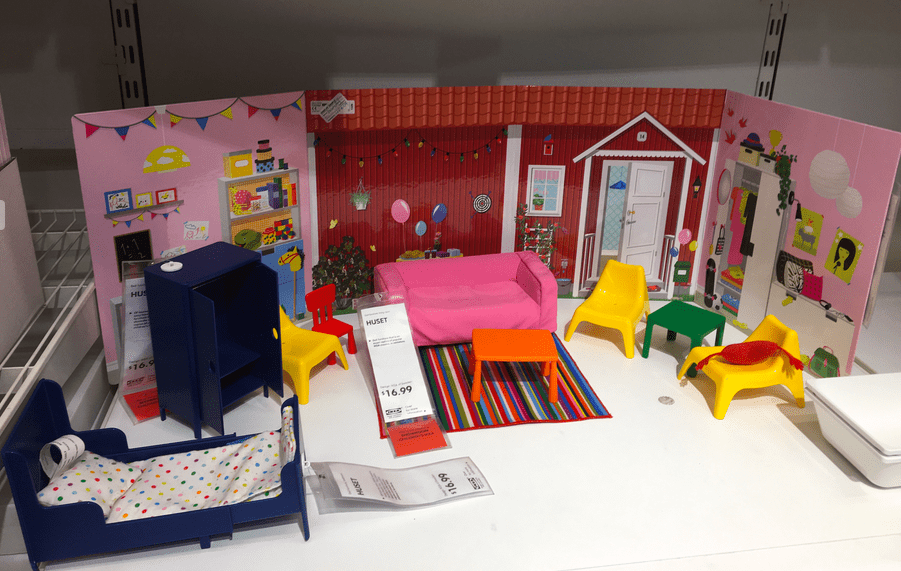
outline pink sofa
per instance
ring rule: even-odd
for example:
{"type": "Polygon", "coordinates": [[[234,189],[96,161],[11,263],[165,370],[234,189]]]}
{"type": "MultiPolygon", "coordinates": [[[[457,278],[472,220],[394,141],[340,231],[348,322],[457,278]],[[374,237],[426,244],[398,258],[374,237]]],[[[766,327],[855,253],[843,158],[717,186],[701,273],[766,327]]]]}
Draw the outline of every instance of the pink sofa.
{"type": "Polygon", "coordinates": [[[378,265],[374,270],[374,291],[404,295],[414,342],[417,346],[451,344],[471,341],[473,328],[521,329],[545,329],[555,332],[557,325],[557,284],[555,278],[534,252],[528,251],[453,258],[397,262],[378,265]]]}

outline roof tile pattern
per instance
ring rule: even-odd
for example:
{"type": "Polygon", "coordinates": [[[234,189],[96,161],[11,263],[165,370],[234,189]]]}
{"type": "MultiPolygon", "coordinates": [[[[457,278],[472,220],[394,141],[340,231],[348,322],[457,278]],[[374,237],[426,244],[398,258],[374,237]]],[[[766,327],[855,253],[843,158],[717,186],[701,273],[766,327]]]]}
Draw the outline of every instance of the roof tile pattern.
{"type": "Polygon", "coordinates": [[[476,86],[467,87],[328,90],[306,91],[308,130],[315,132],[350,130],[402,129],[523,124],[535,125],[620,126],[646,110],[668,128],[682,127],[719,128],[727,91],[710,89],[572,87],[564,86],[476,86]],[[355,102],[355,114],[340,115],[330,123],[309,112],[311,101],[329,101],[338,93],[355,102]]]}

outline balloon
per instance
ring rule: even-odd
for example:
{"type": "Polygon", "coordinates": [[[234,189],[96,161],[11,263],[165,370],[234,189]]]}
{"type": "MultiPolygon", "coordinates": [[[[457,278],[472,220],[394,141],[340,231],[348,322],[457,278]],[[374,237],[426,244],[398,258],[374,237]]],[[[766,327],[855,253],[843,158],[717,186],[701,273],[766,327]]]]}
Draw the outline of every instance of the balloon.
{"type": "Polygon", "coordinates": [[[672,257],[677,257],[679,253],[679,250],[677,249],[678,248],[672,247],[669,252],[672,257]]]}
{"type": "Polygon", "coordinates": [[[688,229],[684,229],[679,232],[678,236],[678,240],[680,244],[684,245],[689,243],[692,238],[692,232],[688,229]]]}
{"type": "Polygon", "coordinates": [[[441,203],[437,204],[430,215],[434,223],[438,223],[442,222],[445,218],[447,214],[447,208],[445,204],[441,203]]]}
{"type": "Polygon", "coordinates": [[[425,234],[427,227],[426,223],[424,221],[420,221],[416,223],[415,228],[415,232],[417,236],[422,236],[425,234]]]}
{"type": "Polygon", "coordinates": [[[392,218],[399,223],[404,223],[409,219],[411,211],[408,203],[402,199],[398,199],[392,204],[391,211],[392,218]]]}
{"type": "Polygon", "coordinates": [[[689,249],[690,251],[694,251],[696,250],[698,246],[698,242],[696,241],[691,241],[689,244],[689,249]]]}

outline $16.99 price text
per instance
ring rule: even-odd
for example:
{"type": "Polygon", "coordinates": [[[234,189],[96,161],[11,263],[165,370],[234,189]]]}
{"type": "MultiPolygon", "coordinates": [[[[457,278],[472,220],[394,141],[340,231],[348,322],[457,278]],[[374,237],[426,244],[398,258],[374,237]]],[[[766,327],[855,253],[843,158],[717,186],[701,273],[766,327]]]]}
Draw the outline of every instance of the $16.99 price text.
{"type": "Polygon", "coordinates": [[[389,389],[384,389],[380,391],[380,394],[387,397],[393,397],[402,395],[407,394],[412,392],[413,387],[408,385],[397,388],[389,389]]]}
{"type": "Polygon", "coordinates": [[[458,491],[454,483],[449,476],[445,473],[439,473],[438,478],[441,483],[447,492],[451,495],[455,495],[458,491]]]}

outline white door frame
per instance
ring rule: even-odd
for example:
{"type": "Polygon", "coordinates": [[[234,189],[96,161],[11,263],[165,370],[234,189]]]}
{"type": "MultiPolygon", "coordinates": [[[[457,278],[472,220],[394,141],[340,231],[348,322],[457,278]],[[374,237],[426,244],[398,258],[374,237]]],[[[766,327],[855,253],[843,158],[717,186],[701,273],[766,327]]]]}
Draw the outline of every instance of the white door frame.
{"type": "MultiPolygon", "coordinates": [[[[577,157],[573,162],[584,159],[586,163],[583,179],[582,194],[577,241],[577,248],[574,272],[574,292],[578,292],[582,288],[581,273],[583,262],[583,247],[585,235],[585,223],[587,215],[588,194],[590,190],[590,175],[593,164],[593,159],[606,157],[622,159],[626,158],[639,161],[644,158],[657,159],[685,159],[686,162],[682,184],[678,190],[679,194],[679,213],[676,228],[680,228],[684,221],[685,205],[685,197],[690,183],[689,179],[693,158],[690,154],[680,151],[621,151],[599,150],[586,157],[577,157]]],[[[706,164],[703,158],[700,164],[706,164]]],[[[670,287],[669,296],[673,293],[670,287]]],[[[671,260],[671,264],[676,263],[671,260]]]]}
{"type": "Polygon", "coordinates": [[[644,165],[653,170],[664,173],[661,185],[663,196],[659,202],[661,206],[655,226],[662,224],[657,230],[651,248],[652,256],[648,271],[648,280],[662,280],[662,276],[666,273],[660,271],[661,260],[664,254],[662,250],[664,243],[665,222],[669,209],[674,161],[629,161],[630,178],[624,203],[617,260],[623,263],[626,232],[629,217],[628,210],[630,203],[634,204],[634,193],[637,177],[632,174],[644,165]]]}

